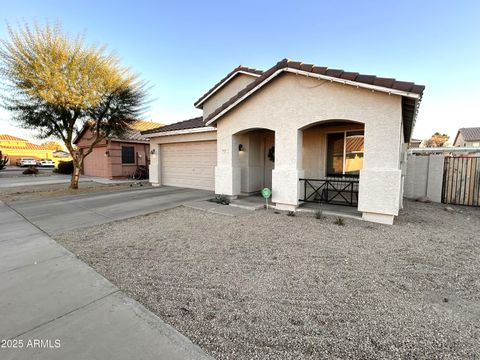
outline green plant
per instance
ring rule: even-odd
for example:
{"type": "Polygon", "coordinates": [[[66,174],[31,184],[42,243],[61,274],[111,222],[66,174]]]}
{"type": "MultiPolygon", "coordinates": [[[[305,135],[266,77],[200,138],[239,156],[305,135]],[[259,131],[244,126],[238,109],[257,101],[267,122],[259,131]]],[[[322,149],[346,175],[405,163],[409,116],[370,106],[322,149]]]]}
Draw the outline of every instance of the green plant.
{"type": "Polygon", "coordinates": [[[230,200],[227,196],[223,195],[215,195],[215,198],[209,200],[209,201],[214,202],[218,204],[224,205],[228,205],[230,204],[230,200]]]}
{"type": "Polygon", "coordinates": [[[297,214],[293,211],[288,211],[287,214],[287,216],[291,217],[295,217],[296,215],[297,214]]]}
{"type": "Polygon", "coordinates": [[[56,173],[61,174],[69,175],[73,173],[74,167],[73,161],[60,161],[58,165],[58,169],[57,169],[56,173]]]}
{"type": "Polygon", "coordinates": [[[326,216],[323,215],[323,211],[321,210],[316,210],[315,213],[315,218],[318,219],[322,219],[326,216]]]}
{"type": "Polygon", "coordinates": [[[38,170],[37,168],[33,166],[29,166],[28,168],[24,170],[22,174],[27,175],[36,175],[38,174],[38,170]]]}
{"type": "Polygon", "coordinates": [[[2,158],[0,156],[0,170],[4,169],[5,168],[7,163],[8,163],[8,159],[6,156],[2,158]]]}
{"type": "Polygon", "coordinates": [[[339,226],[344,226],[345,224],[345,222],[343,218],[339,217],[338,216],[334,222],[334,224],[338,225],[339,226]]]}

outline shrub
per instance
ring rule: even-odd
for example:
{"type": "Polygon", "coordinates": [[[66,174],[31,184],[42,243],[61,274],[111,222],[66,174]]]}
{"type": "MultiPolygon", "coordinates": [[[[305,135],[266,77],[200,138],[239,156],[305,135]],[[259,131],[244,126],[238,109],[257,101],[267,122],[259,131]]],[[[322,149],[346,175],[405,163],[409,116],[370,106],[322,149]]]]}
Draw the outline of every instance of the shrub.
{"type": "Polygon", "coordinates": [[[57,169],[56,173],[61,174],[69,175],[73,173],[73,161],[60,161],[58,165],[58,169],[57,169]]]}
{"type": "Polygon", "coordinates": [[[27,175],[37,175],[38,173],[38,169],[36,167],[30,166],[22,172],[24,173],[22,174],[27,175]]]}
{"type": "Polygon", "coordinates": [[[8,163],[8,159],[6,156],[2,158],[0,156],[0,170],[4,169],[5,168],[7,163],[8,163]]]}
{"type": "Polygon", "coordinates": [[[209,200],[209,201],[214,202],[218,204],[225,205],[229,205],[230,203],[230,201],[228,197],[224,195],[216,195],[215,198],[209,200]]]}
{"type": "Polygon", "coordinates": [[[343,218],[339,217],[338,216],[334,222],[334,224],[338,225],[339,226],[344,226],[345,224],[345,222],[343,218]]]}
{"type": "Polygon", "coordinates": [[[322,219],[324,218],[323,211],[321,210],[316,210],[315,213],[315,218],[318,219],[322,219]]]}
{"type": "Polygon", "coordinates": [[[296,215],[294,211],[288,211],[287,214],[287,216],[292,217],[294,217],[296,215]]]}

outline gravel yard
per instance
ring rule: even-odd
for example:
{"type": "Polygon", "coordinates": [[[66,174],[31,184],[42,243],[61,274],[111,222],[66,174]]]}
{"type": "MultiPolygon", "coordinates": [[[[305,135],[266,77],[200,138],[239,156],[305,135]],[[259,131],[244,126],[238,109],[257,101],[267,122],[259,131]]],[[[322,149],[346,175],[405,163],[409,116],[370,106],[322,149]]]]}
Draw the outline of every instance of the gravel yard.
{"type": "Polygon", "coordinates": [[[305,213],[291,217],[268,210],[233,218],[183,207],[63,234],[55,238],[132,297],[142,303],[217,359],[418,358],[480,358],[480,209],[452,206],[453,211],[446,211],[444,205],[406,202],[406,207],[393,227],[347,219],[344,226],[335,225],[332,217],[320,219],[305,213]]]}

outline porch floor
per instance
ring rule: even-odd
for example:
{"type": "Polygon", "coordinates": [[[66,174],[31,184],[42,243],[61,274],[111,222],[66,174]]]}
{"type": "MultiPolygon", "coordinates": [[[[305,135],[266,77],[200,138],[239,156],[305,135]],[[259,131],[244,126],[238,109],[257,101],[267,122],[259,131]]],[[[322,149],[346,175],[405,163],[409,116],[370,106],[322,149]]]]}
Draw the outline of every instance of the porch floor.
{"type": "Polygon", "coordinates": [[[340,216],[342,217],[360,219],[362,218],[362,212],[358,211],[357,207],[350,206],[346,206],[330,204],[316,203],[305,202],[300,204],[298,211],[313,212],[317,210],[321,210],[324,215],[340,216]]]}
{"type": "MultiPolygon", "coordinates": [[[[304,202],[306,203],[301,203],[297,210],[301,212],[314,212],[321,209],[324,215],[337,216],[348,218],[362,219],[362,213],[356,209],[357,207],[328,204],[304,202]]],[[[260,195],[240,195],[238,198],[231,201],[229,206],[232,206],[249,210],[257,210],[265,208],[265,199],[260,195]]],[[[271,203],[271,199],[269,199],[268,205],[274,208],[274,204],[271,203]]]]}
{"type": "MultiPolygon", "coordinates": [[[[238,198],[231,201],[230,204],[231,206],[238,207],[250,210],[256,210],[265,208],[265,200],[260,194],[256,194],[254,195],[242,195],[238,196],[238,198]]],[[[271,202],[269,198],[269,205],[271,205],[271,202]]]]}

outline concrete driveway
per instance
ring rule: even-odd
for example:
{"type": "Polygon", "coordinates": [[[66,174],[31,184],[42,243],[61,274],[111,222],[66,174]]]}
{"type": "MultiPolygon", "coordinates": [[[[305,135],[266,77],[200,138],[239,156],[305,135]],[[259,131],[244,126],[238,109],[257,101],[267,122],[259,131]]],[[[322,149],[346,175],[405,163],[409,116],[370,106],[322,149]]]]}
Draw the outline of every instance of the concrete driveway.
{"type": "MultiPolygon", "coordinates": [[[[25,360],[29,359],[50,360],[110,359],[123,360],[137,359],[154,360],[212,359],[198,347],[193,344],[185,337],[134,300],[130,299],[115,286],[54,241],[47,235],[0,201],[0,299],[0,359],[25,360]]],[[[77,199],[59,203],[51,202],[34,207],[33,214],[42,211],[58,214],[39,220],[39,224],[57,224],[63,228],[63,221],[79,225],[79,221],[71,222],[69,217],[76,214],[86,222],[91,220],[76,203],[88,204],[88,199],[77,199]],[[67,217],[51,209],[58,205],[65,211],[72,211],[67,217]]],[[[112,199],[103,198],[110,206],[110,215],[123,216],[125,212],[115,213],[112,199]]],[[[173,201],[180,201],[179,189],[176,194],[165,195],[173,201]]],[[[140,196],[152,196],[151,192],[131,192],[140,196]]],[[[131,198],[129,194],[123,194],[116,199],[131,198]]],[[[90,204],[91,209],[101,209],[97,202],[97,207],[90,204]]],[[[158,194],[168,190],[158,189],[158,194]]],[[[160,197],[154,196],[158,203],[160,197]]],[[[189,192],[184,190],[184,197],[189,192]]]]}
{"type": "Polygon", "coordinates": [[[132,189],[115,192],[84,194],[51,199],[24,201],[12,203],[10,206],[24,217],[50,235],[58,234],[73,229],[100,224],[171,208],[197,200],[212,197],[214,193],[210,191],[170,187],[158,187],[160,188],[132,189]]]}

